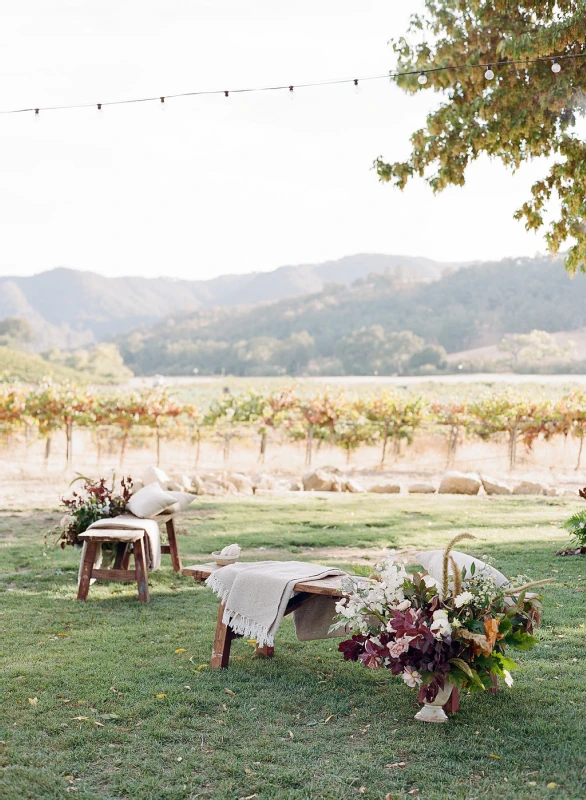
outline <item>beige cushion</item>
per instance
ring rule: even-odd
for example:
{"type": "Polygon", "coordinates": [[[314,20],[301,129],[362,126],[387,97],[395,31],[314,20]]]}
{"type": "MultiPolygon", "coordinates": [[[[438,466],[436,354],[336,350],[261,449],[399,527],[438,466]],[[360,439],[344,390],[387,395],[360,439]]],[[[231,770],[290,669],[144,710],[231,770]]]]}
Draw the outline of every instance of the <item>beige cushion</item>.
{"type": "MultiPolygon", "coordinates": [[[[507,578],[500,572],[491,566],[481,560],[457,551],[451,551],[451,555],[460,570],[466,567],[467,572],[466,577],[471,577],[470,569],[473,562],[475,565],[475,574],[484,569],[493,579],[498,587],[509,582],[507,578]]],[[[430,576],[440,583],[443,579],[442,575],[443,571],[443,550],[434,550],[432,551],[422,552],[415,554],[415,560],[425,568],[430,576]]]]}
{"type": "Polygon", "coordinates": [[[161,485],[165,484],[169,481],[169,477],[164,471],[157,467],[153,466],[149,466],[144,472],[142,476],[142,483],[146,486],[153,483],[158,483],[161,485]]]}
{"type": "Polygon", "coordinates": [[[197,497],[196,495],[192,494],[182,491],[170,491],[167,493],[173,495],[175,501],[179,506],[179,510],[182,511],[186,509],[197,497]]]}
{"type": "Polygon", "coordinates": [[[152,483],[137,491],[132,495],[127,504],[126,509],[131,513],[137,517],[145,519],[151,519],[175,504],[176,500],[172,494],[163,490],[158,483],[152,483]]]}
{"type": "Polygon", "coordinates": [[[89,529],[78,536],[82,540],[86,540],[91,539],[102,542],[108,542],[112,541],[119,542],[135,542],[144,537],[144,531],[134,531],[111,529],[89,529]]]}

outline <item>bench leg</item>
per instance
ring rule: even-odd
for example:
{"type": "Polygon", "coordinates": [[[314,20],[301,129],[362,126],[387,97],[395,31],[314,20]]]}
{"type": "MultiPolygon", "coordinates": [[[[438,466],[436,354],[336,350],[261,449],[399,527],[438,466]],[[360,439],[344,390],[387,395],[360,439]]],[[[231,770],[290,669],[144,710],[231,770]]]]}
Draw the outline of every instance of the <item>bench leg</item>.
{"type": "Polygon", "coordinates": [[[265,645],[261,647],[256,646],[254,656],[256,657],[261,657],[268,658],[274,656],[274,646],[265,645]]]}
{"type": "Polygon", "coordinates": [[[127,556],[128,544],[123,542],[118,542],[116,548],[116,553],[115,560],[113,566],[114,569],[128,569],[128,562],[127,556]]]}
{"type": "Polygon", "coordinates": [[[175,527],[173,518],[166,521],[166,527],[173,570],[176,572],[181,572],[182,564],[177,545],[175,527]]]}
{"type": "Polygon", "coordinates": [[[87,598],[90,586],[91,575],[95,560],[97,549],[101,544],[91,540],[87,542],[84,561],[82,566],[81,577],[79,583],[77,599],[85,601],[87,598]]]}
{"type": "Polygon", "coordinates": [[[145,602],[149,601],[148,575],[145,551],[144,545],[144,541],[139,539],[134,544],[135,571],[138,588],[138,596],[140,601],[145,602]]]}
{"type": "Polygon", "coordinates": [[[223,623],[224,605],[220,604],[218,612],[217,624],[210,663],[210,668],[213,669],[227,668],[229,663],[230,651],[232,639],[237,638],[231,628],[223,623]]]}

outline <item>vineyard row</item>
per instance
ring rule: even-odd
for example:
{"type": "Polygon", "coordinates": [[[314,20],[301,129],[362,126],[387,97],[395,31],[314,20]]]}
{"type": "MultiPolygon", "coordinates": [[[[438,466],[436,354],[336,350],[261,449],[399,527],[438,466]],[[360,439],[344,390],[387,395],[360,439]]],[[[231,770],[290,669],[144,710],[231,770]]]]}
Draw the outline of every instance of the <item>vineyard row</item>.
{"type": "Polygon", "coordinates": [[[349,457],[363,445],[380,446],[382,464],[391,452],[398,457],[403,443],[409,444],[419,432],[441,432],[445,435],[448,465],[453,463],[459,443],[466,437],[507,442],[510,467],[515,466],[519,444],[529,449],[538,437],[571,436],[579,438],[578,469],[586,430],[586,392],[574,390],[554,399],[512,390],[492,391],[474,398],[454,397],[440,399],[412,392],[393,390],[367,395],[355,395],[325,390],[310,396],[300,396],[294,387],[269,392],[251,391],[221,394],[205,408],[179,401],[167,388],[136,391],[97,392],[83,386],[45,382],[32,388],[20,384],[0,385],[0,432],[5,439],[23,434],[39,436],[46,441],[46,459],[49,455],[52,434],[64,430],[67,441],[67,463],[71,466],[73,428],[96,430],[114,429],[121,443],[121,463],[131,435],[139,428],[151,430],[156,437],[158,454],[162,438],[186,438],[198,448],[202,437],[211,432],[222,441],[225,459],[229,457],[230,443],[246,430],[254,430],[259,438],[259,457],[264,460],[271,431],[279,430],[292,441],[305,441],[306,465],[310,466],[316,442],[326,440],[344,449],[349,457]]]}

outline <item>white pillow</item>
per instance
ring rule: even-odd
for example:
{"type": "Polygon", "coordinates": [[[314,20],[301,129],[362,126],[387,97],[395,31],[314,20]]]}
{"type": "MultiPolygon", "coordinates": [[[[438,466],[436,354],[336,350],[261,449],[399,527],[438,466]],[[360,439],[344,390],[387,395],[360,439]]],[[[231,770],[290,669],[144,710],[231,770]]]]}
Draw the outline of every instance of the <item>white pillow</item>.
{"type": "Polygon", "coordinates": [[[179,511],[185,510],[197,497],[197,495],[192,494],[182,491],[169,491],[165,493],[172,495],[174,498],[176,503],[179,507],[179,511]]]}
{"type": "MultiPolygon", "coordinates": [[[[482,570],[487,572],[494,580],[497,586],[509,583],[508,579],[499,571],[481,560],[457,551],[451,551],[451,555],[461,571],[465,566],[467,571],[466,578],[471,577],[470,569],[473,563],[475,564],[475,575],[482,570]]],[[[441,584],[443,577],[443,550],[435,550],[418,553],[415,556],[416,562],[422,565],[427,571],[429,575],[441,584]]],[[[450,567],[450,576],[452,571],[450,567]]]]}
{"type": "Polygon", "coordinates": [[[153,518],[175,503],[176,499],[172,493],[164,491],[158,483],[152,483],[140,489],[132,495],[127,504],[126,509],[136,516],[145,519],[153,518]]]}
{"type": "Polygon", "coordinates": [[[142,483],[146,486],[154,483],[158,483],[161,485],[165,484],[170,481],[168,475],[158,467],[150,466],[144,472],[142,476],[142,483]]]}

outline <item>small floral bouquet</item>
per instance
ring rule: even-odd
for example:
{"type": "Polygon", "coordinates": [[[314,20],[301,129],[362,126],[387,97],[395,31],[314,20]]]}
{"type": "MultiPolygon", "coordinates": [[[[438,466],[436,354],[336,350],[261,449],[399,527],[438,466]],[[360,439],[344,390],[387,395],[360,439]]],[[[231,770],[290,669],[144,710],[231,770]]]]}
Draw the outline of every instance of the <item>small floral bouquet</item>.
{"type": "Polygon", "coordinates": [[[527,651],[538,641],[531,633],[539,625],[541,606],[537,594],[527,595],[526,590],[549,581],[529,582],[522,577],[499,587],[487,569],[459,570],[450,552],[455,543],[464,538],[475,538],[469,534],[461,534],[451,541],[443,556],[443,579],[441,585],[425,572],[409,574],[393,556],[377,566],[368,581],[350,577],[351,586],[343,586],[349,593],[337,603],[338,616],[354,634],[338,646],[346,660],[360,661],[370,669],[387,668],[395,675],[400,675],[407,686],[418,691],[418,701],[426,705],[415,717],[424,721],[443,722],[447,719],[442,709],[455,688],[450,710],[457,711],[457,688],[473,691],[496,690],[499,676],[511,687],[513,681],[510,672],[518,667],[506,653],[507,647],[527,651]]]}
{"type": "Polygon", "coordinates": [[[126,505],[132,494],[132,480],[129,476],[121,479],[119,491],[116,488],[114,475],[110,487],[105,478],[93,480],[80,475],[74,482],[83,481],[83,486],[81,490],[73,491],[71,497],[62,498],[62,503],[67,510],[57,530],[57,540],[63,549],[66,545],[81,546],[79,535],[87,530],[92,523],[100,519],[115,517],[125,512],[126,505]]]}

